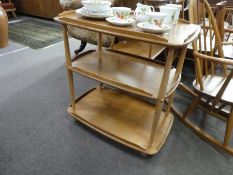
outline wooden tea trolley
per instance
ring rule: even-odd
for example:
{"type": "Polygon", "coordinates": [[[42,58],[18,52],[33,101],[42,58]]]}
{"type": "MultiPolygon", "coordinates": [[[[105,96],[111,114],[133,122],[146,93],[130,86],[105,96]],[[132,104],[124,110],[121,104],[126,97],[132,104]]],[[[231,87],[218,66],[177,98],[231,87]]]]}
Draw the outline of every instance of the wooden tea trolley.
{"type": "Polygon", "coordinates": [[[71,104],[68,108],[68,112],[79,121],[106,136],[134,149],[147,154],[154,154],[158,152],[164,143],[170,131],[173,121],[173,116],[170,110],[174,95],[175,90],[179,84],[187,46],[198,34],[200,30],[199,26],[180,20],[179,24],[173,26],[169,33],[157,35],[140,31],[135,25],[124,27],[114,26],[103,20],[95,20],[77,16],[74,11],[63,12],[59,17],[54,18],[63,25],[66,62],[71,98],[71,104]],[[103,34],[108,34],[165,46],[168,48],[168,52],[166,62],[162,64],[152,60],[120,53],[109,49],[102,48],[101,39],[103,34]],[[98,49],[94,52],[85,54],[75,61],[72,61],[70,53],[67,30],[67,25],[70,25],[97,32],[98,34],[98,49]],[[76,100],[75,96],[73,78],[73,72],[75,72],[100,82],[100,85],[84,94],[76,100]],[[178,59],[176,69],[172,66],[177,50],[181,51],[178,59]],[[157,103],[149,103],[138,96],[155,100],[157,103]],[[164,105],[165,100],[169,101],[167,106],[164,105]],[[107,84],[114,88],[104,85],[107,84]]]}

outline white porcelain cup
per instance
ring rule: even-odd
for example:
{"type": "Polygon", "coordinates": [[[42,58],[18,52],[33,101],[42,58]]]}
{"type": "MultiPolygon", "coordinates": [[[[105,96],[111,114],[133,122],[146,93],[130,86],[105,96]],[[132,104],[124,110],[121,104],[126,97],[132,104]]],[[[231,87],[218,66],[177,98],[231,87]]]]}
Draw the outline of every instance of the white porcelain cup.
{"type": "Polygon", "coordinates": [[[165,13],[167,15],[165,20],[164,21],[165,24],[169,25],[176,24],[177,20],[176,19],[177,10],[178,11],[180,10],[177,8],[171,7],[164,5],[166,6],[160,6],[159,9],[160,7],[160,12],[165,13]]]}
{"type": "Polygon", "coordinates": [[[175,14],[174,24],[177,24],[179,18],[180,12],[182,9],[182,5],[174,4],[166,4],[166,6],[170,7],[177,8],[176,15],[175,14]]]}
{"type": "Polygon", "coordinates": [[[157,12],[146,12],[146,14],[148,18],[147,20],[149,24],[159,26],[164,23],[165,17],[166,19],[166,15],[165,13],[157,12]]]}
{"type": "Polygon", "coordinates": [[[123,20],[131,16],[131,12],[132,12],[131,8],[125,7],[112,7],[113,13],[114,16],[118,19],[122,19],[123,20]]]}

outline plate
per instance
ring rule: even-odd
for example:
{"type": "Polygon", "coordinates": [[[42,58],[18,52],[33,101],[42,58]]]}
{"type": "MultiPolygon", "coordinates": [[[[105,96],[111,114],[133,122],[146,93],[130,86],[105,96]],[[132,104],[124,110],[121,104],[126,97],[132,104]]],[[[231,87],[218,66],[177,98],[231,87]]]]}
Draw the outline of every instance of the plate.
{"type": "Polygon", "coordinates": [[[125,26],[133,24],[135,21],[134,19],[130,18],[128,18],[124,20],[114,17],[108,17],[110,18],[106,18],[106,22],[107,21],[112,24],[114,25],[121,26],[125,26]]]}
{"type": "Polygon", "coordinates": [[[109,12],[102,13],[104,12],[99,13],[95,13],[92,11],[87,11],[83,8],[85,7],[78,9],[76,10],[76,14],[79,15],[90,18],[99,19],[105,19],[105,18],[113,16],[112,10],[107,11],[109,12]]]}
{"type": "Polygon", "coordinates": [[[169,25],[163,24],[159,27],[160,26],[153,25],[147,22],[141,22],[136,25],[141,29],[146,32],[153,33],[158,33],[156,34],[160,33],[164,33],[168,32],[171,28],[169,25]]]}
{"type": "Polygon", "coordinates": [[[112,9],[113,8],[109,7],[104,10],[98,10],[100,11],[93,10],[89,10],[84,7],[82,8],[81,8],[84,14],[85,13],[92,14],[93,15],[97,15],[95,14],[99,15],[105,13],[105,14],[108,13],[112,13],[112,9]]]}

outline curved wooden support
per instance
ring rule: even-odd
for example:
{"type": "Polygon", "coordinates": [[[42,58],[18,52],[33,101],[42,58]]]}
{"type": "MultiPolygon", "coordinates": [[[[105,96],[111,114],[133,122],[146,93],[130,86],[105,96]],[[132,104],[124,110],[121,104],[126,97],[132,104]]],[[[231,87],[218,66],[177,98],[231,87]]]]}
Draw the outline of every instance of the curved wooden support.
{"type": "MultiPolygon", "coordinates": [[[[224,142],[221,142],[206,132],[191,121],[188,117],[187,110],[185,111],[187,112],[182,113],[173,105],[172,104],[171,110],[174,115],[187,127],[190,129],[197,135],[205,141],[206,141],[213,145],[215,148],[220,149],[233,156],[233,146],[232,148],[229,144],[229,142],[233,127],[232,121],[233,119],[233,109],[231,109],[231,114],[229,118],[228,117],[228,121],[226,124],[226,132],[224,140],[224,142]]],[[[190,89],[186,86],[184,84],[180,83],[179,89],[187,93],[196,99],[198,99],[197,95],[190,89]]],[[[198,107],[208,112],[208,109],[207,109],[199,104],[195,106],[198,107]]],[[[215,115],[214,114],[209,112],[209,114],[215,115]]],[[[189,109],[191,105],[186,109],[189,109]]],[[[194,102],[191,104],[195,103],[195,99],[194,102]]],[[[218,119],[218,116],[214,116],[217,117],[218,119]]]]}
{"type": "Polygon", "coordinates": [[[87,42],[81,41],[81,43],[78,49],[77,49],[73,52],[77,55],[84,50],[87,44],[87,42]]]}
{"type": "Polygon", "coordinates": [[[215,148],[220,149],[233,156],[233,148],[229,146],[226,146],[218,140],[213,137],[204,131],[199,127],[191,122],[188,118],[184,118],[183,116],[177,108],[173,105],[171,109],[172,111],[179,120],[180,121],[187,127],[193,131],[194,133],[205,141],[206,141],[213,145],[215,148]]]}

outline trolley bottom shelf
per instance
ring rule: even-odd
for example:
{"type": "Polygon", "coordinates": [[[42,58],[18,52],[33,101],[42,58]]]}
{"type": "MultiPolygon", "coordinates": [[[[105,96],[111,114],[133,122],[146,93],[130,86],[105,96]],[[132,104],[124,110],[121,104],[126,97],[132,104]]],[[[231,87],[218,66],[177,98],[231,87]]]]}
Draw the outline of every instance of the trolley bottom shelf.
{"type": "Polygon", "coordinates": [[[68,108],[68,112],[76,119],[95,130],[104,135],[114,140],[134,149],[147,154],[154,154],[158,152],[164,143],[170,131],[173,121],[174,116],[170,113],[167,117],[164,117],[164,112],[161,113],[159,124],[157,129],[152,147],[148,148],[148,145],[151,132],[152,122],[155,106],[151,104],[136,98],[123,94],[111,89],[105,88],[96,88],[86,93],[82,96],[76,100],[75,107],[74,111],[70,105],[68,108]]]}

